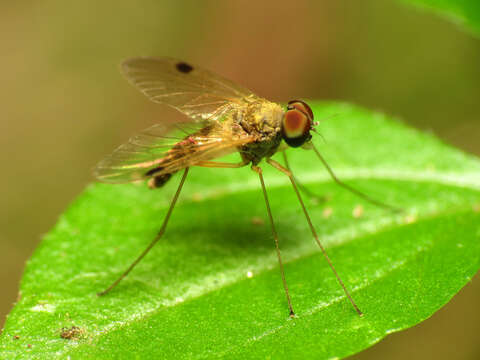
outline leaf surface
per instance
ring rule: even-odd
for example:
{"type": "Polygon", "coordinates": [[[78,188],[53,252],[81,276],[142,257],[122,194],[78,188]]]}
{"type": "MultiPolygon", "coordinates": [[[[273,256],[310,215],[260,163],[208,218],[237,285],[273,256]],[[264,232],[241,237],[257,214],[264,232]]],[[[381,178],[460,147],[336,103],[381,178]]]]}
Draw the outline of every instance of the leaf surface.
{"type": "Polygon", "coordinates": [[[452,298],[475,274],[480,266],[480,161],[442,143],[431,135],[420,133],[384,115],[343,103],[314,103],[313,108],[323,140],[317,136],[314,142],[340,178],[371,196],[404,209],[406,214],[396,214],[368,204],[333,183],[313,152],[300,149],[289,149],[289,161],[298,179],[312,191],[329,199],[322,203],[310,198],[305,201],[317,230],[337,270],[366,316],[361,318],[355,313],[315,244],[291,187],[284,175],[264,165],[266,182],[286,267],[286,275],[297,317],[290,320],[258,177],[249,169],[192,169],[164,237],[152,251],[116,289],[106,296],[98,298],[95,294],[110,284],[149,243],[158,230],[179,180],[178,174],[163,189],[151,191],[143,184],[115,185],[91,184],[71,205],[44,239],[27,264],[21,284],[21,298],[9,316],[0,339],[1,358],[142,358],[250,358],[281,357],[321,359],[346,356],[361,351],[389,334],[412,326],[429,317],[452,298]],[[70,339],[61,338],[62,328],[78,327],[78,332],[70,339]],[[352,215],[359,204],[364,208],[360,217],[352,215]]]}
{"type": "Polygon", "coordinates": [[[447,18],[451,21],[462,26],[478,36],[480,35],[480,2],[476,0],[401,0],[401,1],[413,4],[421,8],[429,10],[447,18]]]}

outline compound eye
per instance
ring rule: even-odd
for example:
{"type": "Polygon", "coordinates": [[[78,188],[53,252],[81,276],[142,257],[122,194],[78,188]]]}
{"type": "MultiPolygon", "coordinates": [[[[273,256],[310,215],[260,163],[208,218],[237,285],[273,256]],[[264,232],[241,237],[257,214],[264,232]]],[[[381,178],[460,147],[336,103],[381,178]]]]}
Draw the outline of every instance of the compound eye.
{"type": "Polygon", "coordinates": [[[311,122],[313,122],[314,117],[311,109],[308,104],[307,104],[301,100],[293,100],[288,103],[287,110],[296,109],[304,113],[309,116],[311,122]]]}
{"type": "Polygon", "coordinates": [[[293,147],[297,147],[302,145],[311,138],[310,133],[311,125],[311,121],[306,113],[296,108],[292,108],[285,113],[283,120],[282,128],[283,132],[283,137],[287,144],[293,147]]]}

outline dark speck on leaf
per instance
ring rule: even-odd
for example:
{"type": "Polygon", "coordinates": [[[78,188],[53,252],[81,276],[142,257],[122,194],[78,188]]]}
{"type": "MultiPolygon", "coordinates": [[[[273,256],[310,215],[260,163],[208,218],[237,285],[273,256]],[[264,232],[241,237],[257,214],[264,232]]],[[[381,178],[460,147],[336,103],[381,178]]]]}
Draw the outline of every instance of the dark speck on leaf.
{"type": "Polygon", "coordinates": [[[188,73],[192,71],[193,69],[193,67],[192,66],[188,64],[183,62],[180,62],[176,64],[176,66],[177,70],[183,73],[188,73]]]}
{"type": "Polygon", "coordinates": [[[83,331],[79,327],[73,326],[70,328],[62,328],[61,332],[60,337],[64,339],[69,339],[69,340],[73,339],[77,339],[82,335],[83,331]]]}

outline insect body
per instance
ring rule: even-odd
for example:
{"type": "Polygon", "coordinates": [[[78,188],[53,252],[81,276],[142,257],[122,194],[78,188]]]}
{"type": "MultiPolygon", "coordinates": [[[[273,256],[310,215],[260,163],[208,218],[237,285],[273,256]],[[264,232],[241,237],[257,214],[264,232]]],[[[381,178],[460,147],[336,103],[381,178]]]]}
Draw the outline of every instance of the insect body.
{"type": "MultiPolygon", "coordinates": [[[[272,156],[277,150],[282,140],[281,123],[284,113],[283,109],[277,104],[266,101],[257,100],[241,108],[233,110],[229,117],[220,122],[206,125],[197,132],[187,136],[172,147],[156,167],[145,174],[155,177],[149,182],[151,188],[162,186],[170,177],[172,173],[164,165],[176,160],[176,167],[181,163],[181,158],[185,161],[191,157],[195,157],[195,152],[205,146],[211,147],[210,151],[202,155],[201,159],[210,160],[235,150],[239,152],[245,164],[251,163],[255,165],[259,163],[262,158],[272,156]],[[215,141],[209,141],[214,134],[230,138],[232,147],[224,148],[217,139],[219,150],[215,149],[215,141]]],[[[194,165],[186,163],[185,165],[194,165]]]]}
{"type": "Polygon", "coordinates": [[[289,147],[305,147],[314,151],[337,183],[367,200],[379,205],[383,205],[339,181],[311,141],[311,133],[314,129],[313,113],[309,106],[301,100],[290,101],[286,108],[257,96],[248,90],[211,72],[171,58],[139,57],[123,61],[121,68],[128,80],[152,101],[168,105],[187,115],[188,121],[175,123],[161,122],[136,135],[97,165],[94,175],[103,182],[119,183],[145,179],[151,188],[161,187],[178,171],[183,170],[183,174],[160,230],[151,243],[117,280],[98,295],[104,295],[117,285],[151,249],[163,235],[188,173],[190,167],[207,167],[234,168],[249,165],[259,177],[275,242],[275,247],[280,267],[282,280],[291,317],[294,313],[283,268],[278,238],[260,165],[262,159],[289,177],[313,235],[342,288],[358,314],[362,314],[335,270],[317,235],[285,157],[286,168],[269,157],[278,151],[283,140],[289,147]],[[237,151],[242,159],[239,163],[225,163],[212,160],[237,151]]]}

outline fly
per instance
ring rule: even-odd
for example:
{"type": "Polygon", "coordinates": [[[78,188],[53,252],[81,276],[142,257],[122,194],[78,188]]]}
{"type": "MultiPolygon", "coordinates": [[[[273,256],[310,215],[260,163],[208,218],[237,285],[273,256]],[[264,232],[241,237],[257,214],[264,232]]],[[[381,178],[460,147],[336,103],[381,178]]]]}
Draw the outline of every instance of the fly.
{"type": "Polygon", "coordinates": [[[132,138],[99,163],[94,172],[98,180],[109,183],[122,183],[139,180],[147,180],[150,189],[162,187],[176,173],[182,171],[182,176],[159,232],[149,245],[123,273],[108,288],[97,294],[101,296],[107,294],[142,260],[162,237],[191,167],[237,168],[249,165],[259,178],[273,237],[290,316],[295,316],[285,276],[277,232],[271,210],[260,163],[264,160],[289,178],[315,240],[348,299],[359,316],[362,313],[339,276],[319,239],[288,163],[285,151],[287,147],[312,149],[316,154],[336,183],[368,201],[378,205],[390,208],[340,181],[335,175],[311,140],[315,125],[313,111],[302,99],[289,101],[286,108],[257,96],[250,91],[212,72],[172,58],[162,57],[137,57],[124,61],[121,65],[121,70],[128,80],[152,101],[168,105],[187,115],[189,121],[173,123],[163,122],[150,127],[132,138]],[[214,159],[235,152],[240,153],[241,161],[237,163],[218,162],[214,159]],[[285,167],[270,157],[279,151],[283,152],[285,167]]]}

